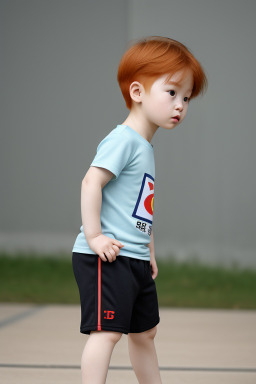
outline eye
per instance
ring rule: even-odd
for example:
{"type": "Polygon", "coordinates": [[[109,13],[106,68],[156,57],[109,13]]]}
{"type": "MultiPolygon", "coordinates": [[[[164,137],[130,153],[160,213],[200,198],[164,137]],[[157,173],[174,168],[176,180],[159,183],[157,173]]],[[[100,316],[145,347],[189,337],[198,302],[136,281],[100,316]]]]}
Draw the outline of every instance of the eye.
{"type": "Polygon", "coordinates": [[[189,102],[190,98],[189,97],[185,97],[184,100],[185,102],[189,102]]]}
{"type": "Polygon", "coordinates": [[[172,97],[173,96],[175,95],[175,91],[174,90],[170,90],[169,93],[172,97]]]}

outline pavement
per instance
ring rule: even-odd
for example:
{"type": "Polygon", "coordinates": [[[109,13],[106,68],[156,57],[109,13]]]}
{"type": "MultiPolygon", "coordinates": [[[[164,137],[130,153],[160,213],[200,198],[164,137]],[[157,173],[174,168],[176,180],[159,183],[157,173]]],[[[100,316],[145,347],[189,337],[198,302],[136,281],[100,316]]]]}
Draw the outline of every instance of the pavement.
{"type": "MultiPolygon", "coordinates": [[[[163,384],[256,384],[256,311],[248,310],[213,310],[191,309],[170,309],[160,308],[160,322],[155,342],[156,346],[163,384]]],[[[81,383],[80,360],[87,336],[79,333],[80,317],[80,306],[74,305],[47,305],[43,306],[0,303],[0,384],[71,384],[81,383]]],[[[114,350],[111,361],[107,380],[107,384],[136,384],[137,380],[130,364],[127,345],[127,336],[124,335],[114,350]]]]}

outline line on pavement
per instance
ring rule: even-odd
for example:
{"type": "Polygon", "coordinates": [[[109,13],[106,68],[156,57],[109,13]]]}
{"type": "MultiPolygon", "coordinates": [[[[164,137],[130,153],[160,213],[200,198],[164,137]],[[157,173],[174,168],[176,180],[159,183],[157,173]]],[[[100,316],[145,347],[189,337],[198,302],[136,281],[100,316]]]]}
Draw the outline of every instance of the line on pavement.
{"type": "Polygon", "coordinates": [[[19,321],[29,316],[33,315],[40,310],[45,308],[47,306],[41,305],[36,305],[38,306],[34,306],[23,312],[17,314],[13,316],[7,318],[1,321],[0,322],[0,328],[4,327],[19,321]]]}
{"type": "MultiPolygon", "coordinates": [[[[159,367],[160,371],[196,371],[219,372],[238,372],[249,373],[256,372],[256,368],[239,368],[231,367],[227,368],[223,367],[159,367]]],[[[62,365],[54,364],[56,365],[48,364],[4,364],[0,363],[0,368],[18,368],[41,369],[80,369],[80,365],[62,365]]],[[[114,370],[129,371],[134,369],[130,366],[110,366],[109,369],[114,370]]]]}

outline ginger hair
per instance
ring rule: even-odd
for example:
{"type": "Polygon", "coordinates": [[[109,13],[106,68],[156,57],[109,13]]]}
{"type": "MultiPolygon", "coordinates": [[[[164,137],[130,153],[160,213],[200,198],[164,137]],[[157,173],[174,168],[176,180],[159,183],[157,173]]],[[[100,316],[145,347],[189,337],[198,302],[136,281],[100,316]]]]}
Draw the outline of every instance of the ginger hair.
{"type": "Polygon", "coordinates": [[[200,64],[186,46],[175,40],[165,37],[155,36],[151,36],[146,38],[139,40],[129,47],[122,57],[118,69],[117,79],[128,109],[132,108],[132,101],[130,95],[130,86],[132,82],[139,81],[144,87],[147,93],[149,92],[154,81],[158,78],[166,74],[167,76],[166,81],[167,83],[175,72],[183,71],[181,81],[186,74],[186,70],[190,69],[192,71],[194,83],[192,93],[190,99],[194,98],[205,91],[207,87],[207,79],[203,69],[200,64]]]}

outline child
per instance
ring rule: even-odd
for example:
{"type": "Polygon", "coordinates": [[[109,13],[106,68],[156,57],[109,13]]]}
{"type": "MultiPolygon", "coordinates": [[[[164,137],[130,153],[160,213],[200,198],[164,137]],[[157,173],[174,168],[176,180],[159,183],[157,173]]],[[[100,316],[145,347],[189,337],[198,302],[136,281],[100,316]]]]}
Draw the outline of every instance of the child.
{"type": "Polygon", "coordinates": [[[186,116],[189,101],[204,91],[207,84],[206,76],[200,64],[183,44],[171,39],[162,37],[150,37],[139,41],[130,47],[122,57],[118,71],[118,81],[127,106],[130,112],[126,120],[110,132],[98,145],[97,153],[82,182],[81,191],[81,204],[82,226],[72,251],[73,270],[79,289],[81,304],[81,332],[89,335],[82,357],[82,383],[105,384],[112,351],[122,334],[128,334],[128,343],[131,362],[139,383],[148,384],[157,384],[161,382],[154,342],[159,316],[156,288],[154,280],[158,273],[155,255],[153,232],[153,210],[155,173],[154,152],[151,140],[159,127],[170,130],[180,124],[186,116]]]}

